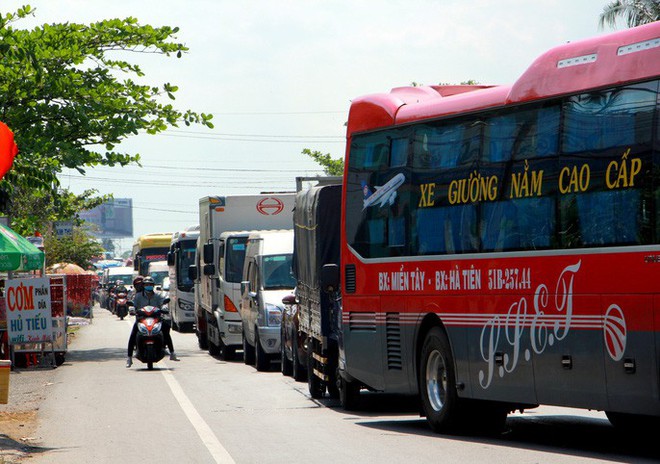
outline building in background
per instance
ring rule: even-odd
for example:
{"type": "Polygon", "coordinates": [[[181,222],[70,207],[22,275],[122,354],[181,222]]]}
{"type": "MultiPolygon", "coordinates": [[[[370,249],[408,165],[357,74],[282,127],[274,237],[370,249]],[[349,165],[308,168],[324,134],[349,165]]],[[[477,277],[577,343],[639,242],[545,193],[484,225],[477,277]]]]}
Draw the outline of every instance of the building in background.
{"type": "Polygon", "coordinates": [[[132,198],[116,198],[88,211],[84,211],[80,213],[80,218],[96,226],[92,228],[92,234],[101,239],[114,239],[129,238],[133,236],[133,227],[132,198]]]}

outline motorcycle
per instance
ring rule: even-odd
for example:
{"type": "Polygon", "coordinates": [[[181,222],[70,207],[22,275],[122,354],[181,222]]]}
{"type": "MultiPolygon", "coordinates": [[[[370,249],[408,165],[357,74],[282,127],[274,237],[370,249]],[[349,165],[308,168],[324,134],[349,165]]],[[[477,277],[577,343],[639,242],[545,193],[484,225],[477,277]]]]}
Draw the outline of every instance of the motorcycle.
{"type": "MultiPolygon", "coordinates": [[[[162,309],[154,306],[146,306],[136,311],[138,330],[136,337],[136,358],[142,362],[147,364],[149,370],[153,370],[153,365],[163,359],[165,352],[164,336],[162,332],[162,323],[163,315],[170,311],[165,308],[162,309]]],[[[169,302],[166,298],[165,303],[169,302]]]]}
{"type": "Polygon", "coordinates": [[[122,321],[128,314],[128,300],[127,293],[123,292],[120,292],[116,294],[114,302],[115,313],[122,321]]]}

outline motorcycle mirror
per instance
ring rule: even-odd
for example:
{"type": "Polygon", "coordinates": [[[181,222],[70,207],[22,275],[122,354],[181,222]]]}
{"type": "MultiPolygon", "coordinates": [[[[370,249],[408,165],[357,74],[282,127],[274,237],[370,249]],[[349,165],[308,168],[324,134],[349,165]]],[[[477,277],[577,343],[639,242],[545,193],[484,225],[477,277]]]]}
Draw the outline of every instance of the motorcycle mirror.
{"type": "Polygon", "coordinates": [[[166,304],[170,302],[170,298],[166,298],[163,300],[163,304],[166,304]]]}

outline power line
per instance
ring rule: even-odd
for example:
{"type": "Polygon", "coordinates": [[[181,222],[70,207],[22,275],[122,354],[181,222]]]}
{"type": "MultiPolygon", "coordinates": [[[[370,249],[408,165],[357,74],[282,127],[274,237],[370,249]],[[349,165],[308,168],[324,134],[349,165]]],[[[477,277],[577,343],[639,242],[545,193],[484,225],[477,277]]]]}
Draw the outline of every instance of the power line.
{"type": "Polygon", "coordinates": [[[268,115],[298,115],[321,114],[345,114],[348,112],[345,110],[341,111],[309,111],[287,112],[216,112],[210,113],[216,116],[237,116],[268,115]]]}
{"type": "MultiPolygon", "coordinates": [[[[178,183],[170,181],[164,181],[160,182],[141,179],[128,179],[124,178],[120,179],[115,179],[91,176],[76,176],[68,174],[60,174],[70,179],[68,180],[96,181],[110,183],[126,184],[128,182],[134,182],[139,186],[161,186],[184,187],[197,187],[201,186],[218,187],[220,182],[196,182],[178,183]]],[[[261,182],[257,181],[253,181],[249,184],[246,184],[241,181],[232,182],[222,181],[223,186],[230,184],[240,184],[241,187],[252,188],[261,188],[265,185],[271,185],[279,183],[275,181],[265,181],[261,182]]],[[[285,183],[292,182],[293,179],[282,179],[281,183],[285,183]]]]}
{"type": "Polygon", "coordinates": [[[274,135],[252,134],[241,134],[219,133],[213,133],[197,131],[189,131],[183,130],[170,129],[160,134],[175,133],[205,135],[210,135],[228,137],[245,137],[268,138],[279,138],[302,139],[311,139],[322,138],[337,139],[341,141],[345,141],[345,136],[329,135],[312,135],[308,136],[302,135],[274,135]]]}
{"type": "Polygon", "coordinates": [[[295,140],[259,139],[237,138],[228,138],[221,136],[215,136],[210,134],[205,136],[199,135],[186,135],[162,132],[156,135],[172,137],[182,138],[218,140],[231,141],[246,142],[269,143],[299,143],[303,141],[306,143],[332,143],[343,144],[346,142],[342,140],[333,141],[323,140],[295,140]]]}

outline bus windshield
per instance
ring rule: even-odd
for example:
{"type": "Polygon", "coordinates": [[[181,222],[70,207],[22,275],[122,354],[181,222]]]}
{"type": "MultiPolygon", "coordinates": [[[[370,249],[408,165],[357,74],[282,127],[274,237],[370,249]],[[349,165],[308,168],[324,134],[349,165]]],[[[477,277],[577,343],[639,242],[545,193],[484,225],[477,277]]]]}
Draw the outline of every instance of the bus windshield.
{"type": "Polygon", "coordinates": [[[263,286],[265,290],[284,289],[294,289],[296,282],[292,272],[292,254],[286,254],[284,255],[276,255],[264,256],[262,259],[263,286]]]}
{"type": "Polygon", "coordinates": [[[178,289],[182,291],[190,291],[193,285],[193,281],[189,278],[188,273],[189,266],[195,264],[196,242],[195,240],[190,240],[181,242],[181,247],[178,251],[177,266],[177,273],[176,271],[178,289]]]}

